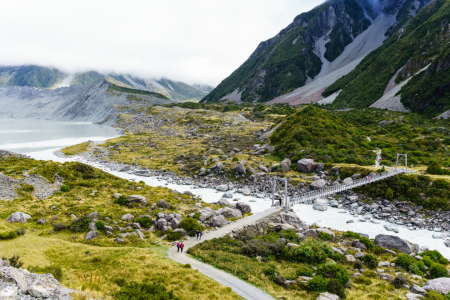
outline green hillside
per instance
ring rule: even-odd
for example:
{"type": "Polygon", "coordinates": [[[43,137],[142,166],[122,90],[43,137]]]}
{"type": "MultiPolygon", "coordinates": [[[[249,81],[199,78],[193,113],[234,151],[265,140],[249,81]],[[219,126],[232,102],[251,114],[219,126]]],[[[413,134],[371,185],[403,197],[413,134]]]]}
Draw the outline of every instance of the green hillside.
{"type": "Polygon", "coordinates": [[[206,102],[217,101],[236,90],[242,91],[242,101],[258,101],[262,102],[271,100],[276,97],[290,92],[299,87],[303,86],[309,78],[313,78],[320,72],[322,64],[321,60],[314,52],[315,39],[328,33],[331,26],[330,41],[326,45],[325,58],[331,61],[335,60],[353,40],[357,36],[369,27],[371,23],[365,16],[361,5],[354,0],[334,0],[325,3],[308,12],[302,14],[296,17],[293,23],[281,31],[278,35],[271,39],[261,43],[247,61],[243,64],[201,101],[206,102]],[[329,16],[331,8],[336,16],[336,21],[329,16]]]}
{"type": "Polygon", "coordinates": [[[0,82],[1,85],[12,86],[28,86],[42,88],[50,88],[62,80],[64,76],[63,73],[54,68],[35,66],[37,65],[25,65],[27,66],[8,67],[4,67],[0,68],[1,79],[0,82]]]}
{"type": "Polygon", "coordinates": [[[80,86],[88,84],[93,82],[99,79],[105,79],[105,77],[101,74],[95,71],[89,71],[87,72],[79,73],[75,75],[74,79],[72,80],[71,85],[80,86]]]}
{"type": "Polygon", "coordinates": [[[431,116],[435,116],[450,109],[450,97],[449,76],[450,72],[448,63],[450,31],[449,25],[450,15],[450,0],[435,0],[426,9],[422,9],[406,26],[403,33],[395,34],[381,46],[365,58],[355,70],[337,81],[324,92],[324,96],[330,95],[337,91],[343,90],[334,103],[332,108],[359,108],[368,107],[381,97],[389,81],[400,68],[404,67],[395,81],[398,83],[431,63],[430,69],[414,77],[402,90],[402,103],[413,111],[431,116]]]}

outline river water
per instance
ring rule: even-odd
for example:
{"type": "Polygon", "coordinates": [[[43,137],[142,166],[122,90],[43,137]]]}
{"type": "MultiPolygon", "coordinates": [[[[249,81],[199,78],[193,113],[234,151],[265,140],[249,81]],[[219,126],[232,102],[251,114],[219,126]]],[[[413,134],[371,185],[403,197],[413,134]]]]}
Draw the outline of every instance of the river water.
{"type": "MultiPolygon", "coordinates": [[[[26,154],[36,159],[64,162],[77,160],[94,166],[119,177],[129,180],[143,181],[149,186],[162,186],[182,192],[189,191],[198,196],[208,203],[216,202],[222,197],[223,193],[209,188],[200,188],[195,186],[174,184],[161,178],[141,177],[128,173],[112,171],[102,164],[96,163],[90,163],[80,157],[63,158],[53,155],[55,151],[67,146],[91,140],[96,141],[102,141],[119,136],[119,132],[112,128],[86,123],[79,123],[36,121],[0,120],[0,149],[26,154]]],[[[399,233],[387,231],[383,227],[388,222],[380,221],[378,225],[370,222],[361,222],[362,216],[353,216],[344,210],[328,207],[327,211],[321,212],[312,209],[312,205],[300,204],[293,207],[298,216],[309,225],[316,223],[320,226],[342,231],[350,230],[361,233],[367,234],[372,238],[379,234],[385,234],[396,235],[411,242],[440,251],[445,257],[450,258],[450,248],[446,247],[443,240],[433,238],[434,232],[427,230],[410,230],[403,226],[398,226],[399,233]],[[351,219],[355,223],[346,223],[351,219]]],[[[234,199],[248,203],[252,208],[252,212],[256,213],[270,208],[272,203],[270,198],[258,198],[244,195],[234,192],[234,199]]]]}

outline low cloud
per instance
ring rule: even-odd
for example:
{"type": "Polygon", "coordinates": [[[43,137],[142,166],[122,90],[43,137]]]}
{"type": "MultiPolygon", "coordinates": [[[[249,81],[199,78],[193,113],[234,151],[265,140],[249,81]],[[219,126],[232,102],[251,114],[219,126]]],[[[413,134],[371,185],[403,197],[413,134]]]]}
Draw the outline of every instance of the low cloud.
{"type": "Polygon", "coordinates": [[[56,67],[69,72],[82,71],[92,69],[107,72],[124,72],[147,77],[159,77],[163,76],[191,83],[205,83],[216,85],[244,62],[257,46],[259,42],[270,38],[290,23],[296,15],[309,10],[324,1],[290,0],[239,0],[213,1],[209,0],[131,1],[59,1],[40,1],[2,0],[0,4],[2,15],[0,19],[0,35],[3,43],[0,49],[0,65],[36,64],[56,67]]]}

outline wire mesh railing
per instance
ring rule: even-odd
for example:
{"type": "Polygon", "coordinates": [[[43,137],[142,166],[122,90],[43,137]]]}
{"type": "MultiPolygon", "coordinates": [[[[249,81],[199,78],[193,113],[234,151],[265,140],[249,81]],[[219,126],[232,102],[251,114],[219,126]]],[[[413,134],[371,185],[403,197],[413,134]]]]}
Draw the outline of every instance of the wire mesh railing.
{"type": "Polygon", "coordinates": [[[309,203],[317,199],[323,198],[338,193],[365,185],[392,177],[402,173],[406,173],[408,172],[406,168],[401,169],[399,168],[394,170],[381,173],[375,175],[353,180],[351,184],[345,185],[337,185],[328,187],[318,190],[302,193],[291,200],[290,203],[291,206],[296,204],[309,203]]]}

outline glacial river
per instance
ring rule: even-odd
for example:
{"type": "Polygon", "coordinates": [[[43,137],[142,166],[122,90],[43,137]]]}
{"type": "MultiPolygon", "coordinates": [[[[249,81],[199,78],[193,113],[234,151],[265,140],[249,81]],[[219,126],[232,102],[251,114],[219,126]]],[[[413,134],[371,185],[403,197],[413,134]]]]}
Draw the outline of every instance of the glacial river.
{"type": "MultiPolygon", "coordinates": [[[[57,161],[61,162],[77,160],[83,162],[87,162],[82,158],[78,157],[68,158],[62,158],[52,154],[57,150],[67,146],[91,140],[96,141],[102,141],[119,136],[119,132],[113,128],[86,123],[55,122],[45,121],[36,121],[0,120],[0,149],[26,154],[36,159],[57,161]]],[[[328,211],[322,212],[313,210],[312,205],[295,205],[293,208],[297,215],[309,225],[316,223],[320,226],[343,231],[349,230],[366,234],[373,238],[378,234],[385,234],[396,235],[411,242],[439,251],[446,257],[450,259],[450,248],[445,247],[443,239],[433,239],[434,232],[427,230],[410,230],[403,226],[398,226],[399,233],[386,231],[383,226],[388,223],[380,220],[378,225],[370,222],[361,222],[362,216],[353,216],[344,210],[328,207],[328,211]],[[355,223],[346,223],[351,219],[355,223]]],[[[203,188],[187,185],[179,185],[171,183],[159,178],[140,177],[133,174],[111,171],[101,164],[91,164],[119,177],[130,180],[142,180],[149,186],[164,186],[181,192],[189,191],[198,196],[208,203],[217,202],[222,196],[224,192],[219,192],[214,189],[203,188]]],[[[272,201],[268,198],[258,198],[239,194],[234,191],[234,197],[240,201],[249,203],[253,212],[259,212],[270,208],[272,201]]]]}

